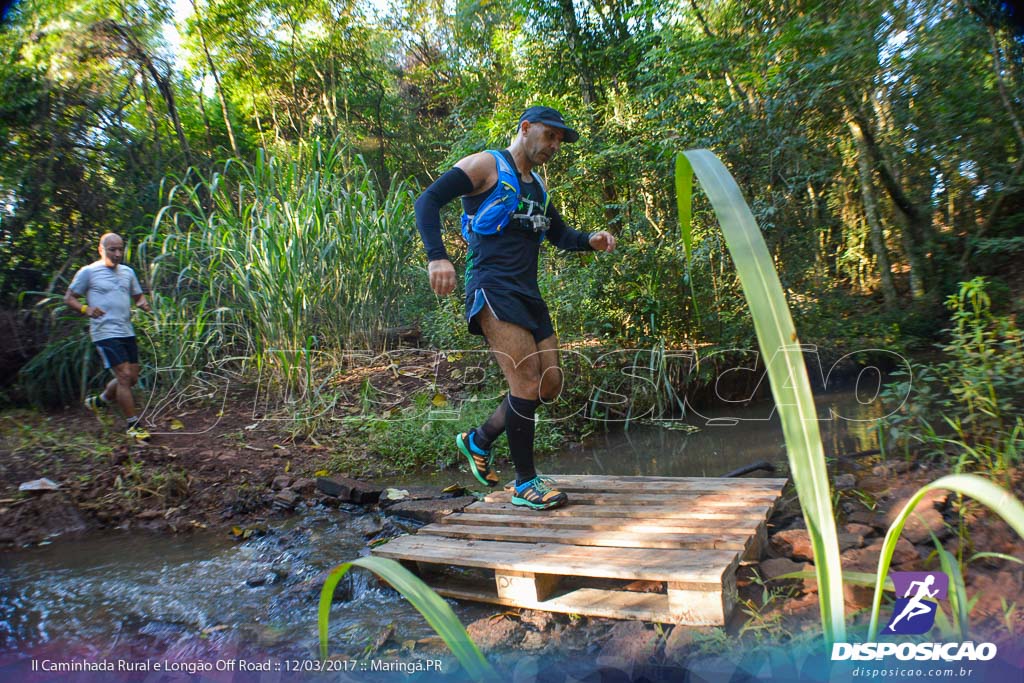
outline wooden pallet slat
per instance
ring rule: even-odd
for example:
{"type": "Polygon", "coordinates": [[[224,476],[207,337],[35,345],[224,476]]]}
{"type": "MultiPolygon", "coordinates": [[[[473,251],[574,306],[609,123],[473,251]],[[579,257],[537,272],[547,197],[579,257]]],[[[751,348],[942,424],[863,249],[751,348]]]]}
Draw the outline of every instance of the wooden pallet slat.
{"type": "Polygon", "coordinates": [[[409,536],[402,536],[372,550],[375,555],[393,558],[420,570],[439,594],[449,597],[578,614],[699,625],[724,625],[736,601],[735,572],[741,559],[757,559],[765,543],[767,521],[786,481],[782,479],[749,480],[657,477],[605,477],[593,475],[557,475],[554,485],[570,495],[569,506],[549,511],[532,511],[511,505],[509,492],[498,492],[409,536]],[[663,583],[663,593],[639,593],[628,590],[630,583],[638,580],[663,583]],[[473,581],[436,570],[448,567],[471,568],[484,576],[473,581]],[[620,582],[618,589],[587,582],[620,582]]]}
{"type": "MultiPolygon", "coordinates": [[[[573,505],[531,514],[537,518],[542,519],[563,517],[574,518],[579,516],[624,519],[636,518],[645,519],[653,518],[687,520],[734,520],[748,518],[755,520],[765,519],[772,506],[768,504],[755,505],[705,509],[671,502],[647,505],[592,505],[582,512],[573,500],[573,505]]],[[[466,513],[494,515],[523,515],[532,513],[507,502],[476,502],[464,509],[466,513]]]]}

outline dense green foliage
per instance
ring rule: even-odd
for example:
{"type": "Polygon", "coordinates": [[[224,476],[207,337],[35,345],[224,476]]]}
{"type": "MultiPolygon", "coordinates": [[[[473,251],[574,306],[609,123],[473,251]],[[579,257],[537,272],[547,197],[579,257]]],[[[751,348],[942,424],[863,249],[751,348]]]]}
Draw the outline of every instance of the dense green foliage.
{"type": "Polygon", "coordinates": [[[379,184],[413,175],[423,183],[465,152],[506,143],[522,106],[540,101],[562,107],[584,133],[549,169],[563,211],[583,228],[610,227],[625,237],[629,268],[608,265],[582,285],[597,310],[565,311],[570,330],[610,330],[627,336],[717,334],[735,308],[737,291],[720,244],[704,224],[696,225],[694,272],[705,322],[688,317],[687,289],[661,247],[676,231],[669,188],[671,153],[696,145],[719,151],[744,188],[790,290],[808,296],[836,284],[851,293],[876,293],[891,307],[905,307],[914,299],[942,301],[965,271],[992,272],[1022,250],[1017,226],[1024,129],[1020,125],[1023,47],[1001,23],[994,4],[974,1],[803,3],[709,1],[580,3],[521,0],[507,5],[396,2],[383,12],[360,2],[199,0],[173,5],[165,0],[27,0],[14,5],[0,34],[0,192],[5,267],[0,292],[9,301],[25,290],[60,290],[106,228],[138,237],[148,233],[163,199],[158,186],[166,175],[208,177],[227,155],[251,162],[260,148],[284,150],[313,139],[336,140],[361,152],[379,184]],[[176,20],[181,42],[168,41],[167,26],[176,20]]]}
{"type": "Polygon", "coordinates": [[[946,361],[928,365],[916,364],[910,372],[897,373],[898,382],[886,389],[890,398],[909,395],[910,399],[887,419],[887,441],[891,450],[897,453],[914,448],[933,456],[953,455],[959,469],[980,469],[1008,475],[1010,468],[1020,464],[1024,449],[1024,336],[1012,317],[994,314],[986,280],[979,277],[963,284],[958,292],[947,299],[952,321],[948,342],[942,346],[946,361]]]}

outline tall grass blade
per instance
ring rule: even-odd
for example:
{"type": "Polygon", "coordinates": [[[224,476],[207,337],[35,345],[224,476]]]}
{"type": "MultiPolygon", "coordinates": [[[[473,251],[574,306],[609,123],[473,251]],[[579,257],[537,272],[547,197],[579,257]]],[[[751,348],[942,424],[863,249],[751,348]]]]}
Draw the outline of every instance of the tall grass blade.
{"type": "Polygon", "coordinates": [[[1020,536],[1024,539],[1024,505],[1009,492],[988,480],[974,474],[957,474],[945,476],[920,488],[903,508],[890,527],[884,540],[878,566],[877,577],[867,640],[872,641],[876,640],[882,592],[881,587],[882,582],[887,575],[896,544],[908,517],[928,492],[934,490],[947,490],[973,498],[988,507],[1005,520],[1020,536]]]}
{"type": "Polygon", "coordinates": [[[694,318],[699,324],[700,316],[691,270],[693,233],[692,232],[692,199],[693,169],[681,153],[676,159],[675,182],[681,237],[683,243],[687,278],[692,302],[694,309],[694,318]]]}
{"type": "Polygon", "coordinates": [[[968,640],[968,615],[966,589],[963,576],[956,558],[944,548],[936,536],[931,532],[931,537],[936,548],[942,569],[949,579],[949,589],[948,596],[951,611],[954,617],[960,641],[964,642],[968,640]]]}
{"type": "Polygon", "coordinates": [[[732,176],[718,158],[708,150],[689,150],[677,156],[677,180],[689,170],[697,177],[709,198],[721,226],[751,312],[760,348],[764,357],[773,396],[781,419],[793,481],[798,494],[814,553],[824,638],[828,644],[845,639],[845,616],[840,556],[826,467],[810,385],[796,332],[782,288],[767,248],[752,214],[732,176]]]}
{"type": "Polygon", "coordinates": [[[393,560],[376,557],[363,557],[336,567],[329,574],[321,591],[318,610],[318,625],[321,660],[328,657],[328,635],[329,615],[335,589],[338,583],[351,567],[356,566],[370,570],[385,580],[405,597],[424,617],[428,623],[449,647],[469,676],[475,680],[498,681],[497,674],[470,638],[454,613],[446,602],[417,577],[393,560]]]}

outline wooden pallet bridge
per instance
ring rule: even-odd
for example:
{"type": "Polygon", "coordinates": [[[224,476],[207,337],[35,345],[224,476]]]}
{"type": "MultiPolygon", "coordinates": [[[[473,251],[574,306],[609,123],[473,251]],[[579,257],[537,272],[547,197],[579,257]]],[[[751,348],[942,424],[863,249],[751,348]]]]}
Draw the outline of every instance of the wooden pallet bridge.
{"type": "Polygon", "coordinates": [[[442,596],[527,608],[584,615],[694,625],[724,625],[735,602],[735,572],[740,560],[759,558],[766,540],[766,523],[787,480],[571,475],[554,475],[555,487],[569,494],[570,505],[555,510],[534,511],[511,505],[509,491],[495,492],[455,514],[373,549],[372,554],[404,561],[442,596]]]}

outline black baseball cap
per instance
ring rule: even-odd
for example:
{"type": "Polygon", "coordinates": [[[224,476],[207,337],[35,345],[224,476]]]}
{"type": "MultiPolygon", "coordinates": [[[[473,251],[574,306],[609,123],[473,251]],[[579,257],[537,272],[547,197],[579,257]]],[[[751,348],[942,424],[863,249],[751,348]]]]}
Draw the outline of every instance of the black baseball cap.
{"type": "Polygon", "coordinates": [[[525,110],[519,120],[519,124],[525,121],[533,123],[541,123],[550,126],[562,129],[564,132],[564,142],[571,143],[576,142],[579,138],[578,132],[567,125],[561,113],[553,108],[545,106],[532,106],[525,110]]]}

